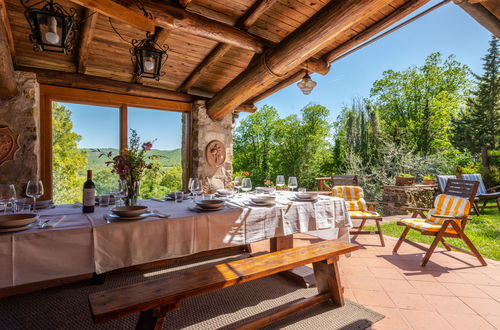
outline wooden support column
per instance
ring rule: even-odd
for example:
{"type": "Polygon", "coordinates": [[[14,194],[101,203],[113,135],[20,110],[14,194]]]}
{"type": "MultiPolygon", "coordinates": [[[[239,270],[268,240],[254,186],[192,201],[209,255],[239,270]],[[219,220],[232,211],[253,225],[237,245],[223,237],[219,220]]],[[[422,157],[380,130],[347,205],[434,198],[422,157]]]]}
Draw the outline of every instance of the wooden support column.
{"type": "Polygon", "coordinates": [[[207,104],[208,114],[214,119],[219,119],[249,98],[264,91],[266,85],[287,73],[292,71],[327,45],[336,37],[379,10],[385,5],[387,1],[379,0],[353,1],[346,0],[341,0],[330,2],[297,29],[271,50],[263,55],[217,94],[207,104]]]}
{"type": "Polygon", "coordinates": [[[128,107],[126,104],[122,104],[120,108],[120,150],[124,150],[128,145],[128,107]]]}
{"type": "Polygon", "coordinates": [[[0,23],[0,98],[4,99],[8,99],[12,97],[17,94],[17,86],[11,52],[10,51],[9,40],[7,31],[4,20],[1,20],[0,23]]]}
{"type": "MultiPolygon", "coordinates": [[[[473,3],[473,1],[463,0],[453,0],[455,4],[456,4],[460,7],[476,20],[480,24],[487,29],[492,33],[498,38],[500,38],[500,22],[498,18],[481,4],[482,2],[477,3],[473,3]]],[[[492,8],[498,8],[498,4],[497,6],[492,8]]],[[[500,11],[499,9],[495,10],[500,12],[500,11]]]]}
{"type": "Polygon", "coordinates": [[[10,23],[8,16],[7,11],[5,0],[0,0],[0,22],[4,21],[3,22],[7,36],[8,40],[9,48],[11,55],[12,62],[15,64],[15,56],[16,58],[15,50],[14,41],[11,28],[10,23]]]}
{"type": "Polygon", "coordinates": [[[95,29],[95,27],[98,17],[98,13],[85,8],[83,17],[87,18],[84,22],[81,31],[80,42],[78,56],[78,69],[77,69],[79,73],[85,74],[89,55],[90,51],[90,45],[92,41],[95,29]]]}

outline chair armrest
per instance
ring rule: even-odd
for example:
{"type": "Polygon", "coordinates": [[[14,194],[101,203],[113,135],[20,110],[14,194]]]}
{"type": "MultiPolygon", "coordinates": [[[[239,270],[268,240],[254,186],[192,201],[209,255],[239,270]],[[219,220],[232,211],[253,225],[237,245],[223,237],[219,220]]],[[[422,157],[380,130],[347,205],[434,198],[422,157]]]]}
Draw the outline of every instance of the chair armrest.
{"type": "Polygon", "coordinates": [[[453,216],[441,215],[433,214],[431,215],[432,217],[448,219],[453,220],[451,219],[466,220],[470,220],[473,218],[467,217],[461,217],[453,216]]]}
{"type": "Polygon", "coordinates": [[[500,185],[499,186],[495,186],[487,189],[486,188],[487,192],[496,192],[499,188],[500,190],[500,185]]]}
{"type": "Polygon", "coordinates": [[[400,207],[401,209],[413,211],[429,211],[429,209],[427,208],[411,207],[400,207]]]}

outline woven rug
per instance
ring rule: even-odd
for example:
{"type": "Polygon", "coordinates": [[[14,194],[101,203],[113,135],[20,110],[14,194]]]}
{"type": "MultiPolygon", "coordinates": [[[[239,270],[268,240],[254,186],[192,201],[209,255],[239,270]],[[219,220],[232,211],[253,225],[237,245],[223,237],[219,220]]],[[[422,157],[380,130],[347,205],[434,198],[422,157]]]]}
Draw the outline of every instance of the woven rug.
{"type": "MultiPolygon", "coordinates": [[[[195,263],[178,264],[174,267],[167,267],[109,275],[104,285],[95,285],[90,280],[13,297],[0,299],[0,329],[134,329],[139,315],[133,315],[97,325],[93,323],[88,304],[88,294],[95,292],[152,279],[175,276],[179,271],[200,268],[245,257],[245,255],[235,255],[208,259],[197,259],[195,263]]],[[[168,313],[165,329],[219,329],[274,308],[285,303],[317,294],[316,288],[303,289],[279,275],[275,275],[188,299],[181,303],[181,309],[168,313]]],[[[267,329],[364,329],[385,317],[347,299],[345,306],[338,308],[327,302],[321,304],[265,328],[267,329]]]]}

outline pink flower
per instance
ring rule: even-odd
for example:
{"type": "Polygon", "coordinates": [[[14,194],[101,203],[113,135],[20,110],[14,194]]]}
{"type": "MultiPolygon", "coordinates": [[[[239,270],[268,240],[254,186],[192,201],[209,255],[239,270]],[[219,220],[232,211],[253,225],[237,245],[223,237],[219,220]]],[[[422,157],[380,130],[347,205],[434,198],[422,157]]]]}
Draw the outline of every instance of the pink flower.
{"type": "Polygon", "coordinates": [[[142,144],[142,148],[143,150],[148,151],[152,149],[153,145],[151,142],[146,142],[142,144]]]}
{"type": "Polygon", "coordinates": [[[248,176],[251,174],[247,171],[245,171],[244,170],[243,175],[248,176]]]}

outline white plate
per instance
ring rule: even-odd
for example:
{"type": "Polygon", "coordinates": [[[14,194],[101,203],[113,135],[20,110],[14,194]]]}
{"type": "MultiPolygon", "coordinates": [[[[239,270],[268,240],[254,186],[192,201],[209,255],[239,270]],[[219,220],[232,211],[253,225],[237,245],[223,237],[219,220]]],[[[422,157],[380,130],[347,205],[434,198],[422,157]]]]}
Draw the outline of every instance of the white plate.
{"type": "Polygon", "coordinates": [[[111,213],[107,215],[111,220],[139,220],[144,219],[152,215],[152,213],[148,212],[136,216],[130,217],[121,217],[115,214],[111,213]]]}
{"type": "Polygon", "coordinates": [[[267,207],[274,206],[275,204],[275,202],[256,203],[252,201],[247,201],[246,200],[245,205],[252,206],[263,207],[267,207]]]}
{"type": "Polygon", "coordinates": [[[210,209],[202,208],[196,205],[197,206],[191,207],[189,207],[190,210],[196,212],[211,212],[218,211],[224,209],[224,205],[218,208],[212,208],[210,209]]]}
{"type": "Polygon", "coordinates": [[[290,197],[289,199],[293,201],[304,202],[315,202],[319,199],[318,198],[308,199],[301,199],[297,197],[290,197]]]}
{"type": "Polygon", "coordinates": [[[36,223],[30,223],[30,224],[22,226],[7,228],[0,228],[0,233],[5,233],[16,232],[26,230],[36,225],[36,223]]]}

